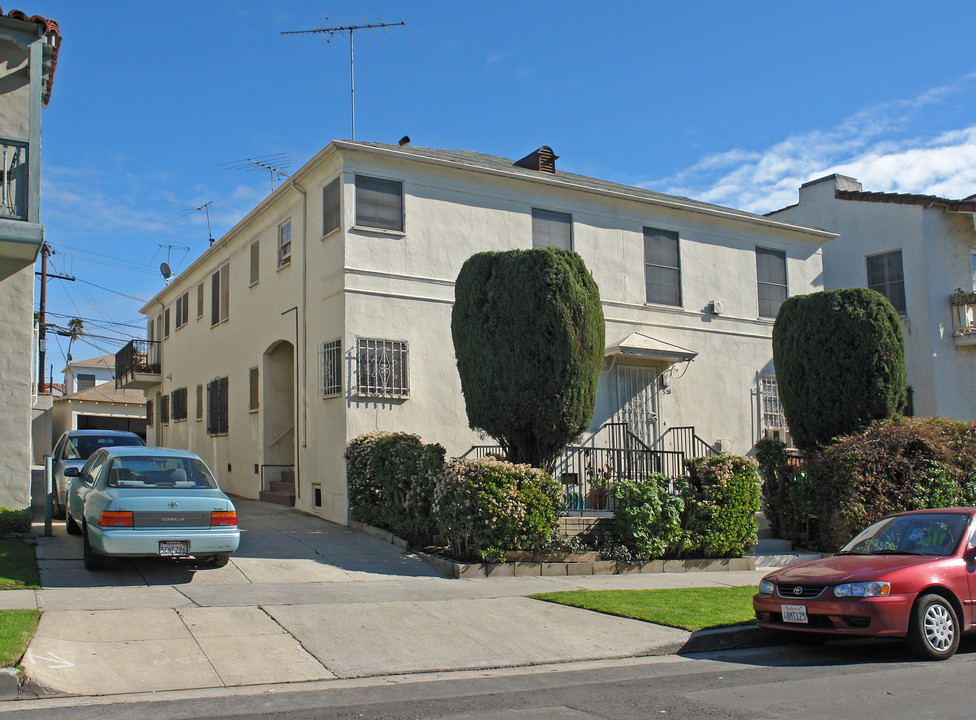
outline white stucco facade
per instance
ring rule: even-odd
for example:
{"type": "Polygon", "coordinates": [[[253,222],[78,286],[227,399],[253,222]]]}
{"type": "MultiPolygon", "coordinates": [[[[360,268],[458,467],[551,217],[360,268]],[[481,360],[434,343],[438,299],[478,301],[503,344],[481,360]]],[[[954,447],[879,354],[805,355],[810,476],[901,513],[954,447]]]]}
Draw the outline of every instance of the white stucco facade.
{"type": "Polygon", "coordinates": [[[532,247],[534,208],[570,216],[573,249],[581,255],[600,288],[609,348],[589,437],[633,405],[635,377],[652,407],[650,443],[672,426],[693,426],[703,439],[736,453],[748,453],[763,431],[758,391],[761,376],[772,374],[771,317],[760,317],[757,295],[757,247],[774,251],[784,262],[789,295],[822,289],[821,243],[834,235],[750,214],[559,172],[552,173],[516,167],[508,160],[470,153],[337,141],[330,144],[158,294],[141,310],[150,320],[150,338],[159,341],[161,361],[156,385],[142,384],[153,407],[148,442],[190,448],[209,462],[226,491],[254,498],[275,466],[295,465],[298,507],[344,524],[347,518],[343,449],[348,439],[378,429],[410,431],[458,456],[484,440],[468,428],[450,331],[455,279],[464,261],[475,252],[532,247]],[[662,229],[677,236],[680,301],[674,304],[648,304],[645,286],[644,228],[662,229]],[[372,397],[363,390],[357,343],[407,359],[404,397],[372,397]],[[357,185],[371,179],[400,183],[402,229],[382,229],[358,217],[357,185]],[[217,392],[226,377],[227,432],[208,433],[208,385],[217,392]],[[162,420],[161,408],[186,389],[186,418],[162,420]],[[332,394],[327,386],[338,377],[327,372],[338,340],[341,390],[332,394]],[[279,265],[281,227],[290,222],[290,260],[279,265]],[[637,332],[639,348],[612,349],[637,332]],[[338,207],[323,200],[338,179],[338,207]],[[226,265],[226,291],[220,272],[226,265]]]}
{"type": "Polygon", "coordinates": [[[854,287],[868,287],[868,258],[892,257],[893,263],[900,252],[905,308],[898,308],[902,315],[908,378],[914,414],[921,416],[940,416],[964,420],[976,420],[976,398],[971,391],[976,385],[976,335],[954,333],[954,297],[975,292],[974,273],[976,253],[976,230],[974,226],[974,203],[970,200],[956,201],[926,196],[865,192],[858,180],[833,174],[801,186],[798,204],[769,214],[773,217],[834,231],[840,236],[823,245],[824,285],[827,290],[854,287]]]}

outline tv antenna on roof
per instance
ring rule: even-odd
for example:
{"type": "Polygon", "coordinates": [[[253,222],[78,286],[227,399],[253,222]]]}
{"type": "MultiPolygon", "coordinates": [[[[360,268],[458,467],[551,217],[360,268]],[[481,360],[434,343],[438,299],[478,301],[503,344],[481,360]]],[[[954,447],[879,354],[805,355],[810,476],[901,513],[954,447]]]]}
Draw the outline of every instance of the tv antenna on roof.
{"type": "Polygon", "coordinates": [[[222,167],[229,170],[262,171],[270,171],[271,177],[271,190],[274,191],[276,177],[280,179],[290,177],[284,170],[289,167],[291,156],[286,153],[278,153],[264,156],[260,156],[217,164],[215,167],[222,167]]]}
{"type": "Polygon", "coordinates": [[[213,246],[214,240],[212,233],[209,210],[209,206],[214,202],[210,201],[200,206],[189,205],[167,201],[168,203],[190,209],[182,215],[167,222],[167,224],[177,221],[197,211],[205,211],[207,216],[209,243],[213,246]]]}
{"type": "MultiPolygon", "coordinates": [[[[170,264],[172,249],[180,249],[184,251],[184,259],[190,248],[186,246],[169,244],[157,243],[159,247],[157,253],[165,247],[167,250],[167,261],[160,263],[160,272],[167,285],[173,273],[170,264]]],[[[155,253],[153,257],[155,259],[155,253]]]]}
{"type": "Polygon", "coordinates": [[[383,45],[375,29],[383,29],[396,48],[396,44],[388,28],[402,26],[406,30],[406,22],[386,23],[381,21],[377,12],[378,23],[371,23],[367,21],[362,24],[355,24],[350,14],[350,25],[343,25],[327,16],[327,21],[331,24],[318,28],[295,31],[282,31],[281,35],[312,34],[324,34],[329,44],[336,34],[348,34],[350,51],[350,83],[352,140],[356,140],[355,125],[355,95],[354,72],[354,36],[357,31],[365,42],[366,37],[361,30],[370,29],[379,43],[383,45]]]}

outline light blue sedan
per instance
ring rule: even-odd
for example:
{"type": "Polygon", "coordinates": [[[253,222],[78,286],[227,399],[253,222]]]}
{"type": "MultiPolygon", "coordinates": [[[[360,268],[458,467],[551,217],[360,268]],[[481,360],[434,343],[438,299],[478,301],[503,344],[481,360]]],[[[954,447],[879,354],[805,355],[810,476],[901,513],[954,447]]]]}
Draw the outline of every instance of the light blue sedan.
{"type": "Polygon", "coordinates": [[[238,548],[240,537],[235,506],[220,489],[206,464],[196,455],[188,451],[155,447],[105,447],[94,452],[81,470],[68,468],[65,473],[70,479],[66,520],[68,533],[84,535],[84,562],[89,570],[103,570],[107,557],[192,557],[216,567],[226,565],[231,554],[238,548]]]}

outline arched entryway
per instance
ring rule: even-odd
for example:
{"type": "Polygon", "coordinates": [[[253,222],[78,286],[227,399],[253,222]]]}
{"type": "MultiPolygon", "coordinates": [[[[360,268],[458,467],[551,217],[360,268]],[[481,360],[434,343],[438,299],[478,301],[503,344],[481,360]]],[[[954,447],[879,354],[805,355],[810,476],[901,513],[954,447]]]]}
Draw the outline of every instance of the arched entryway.
{"type": "Polygon", "coordinates": [[[295,375],[294,368],[295,356],[293,343],[281,341],[269,347],[264,353],[262,372],[262,412],[263,416],[262,483],[261,500],[294,506],[296,489],[295,454],[296,421],[295,406],[295,375]]]}

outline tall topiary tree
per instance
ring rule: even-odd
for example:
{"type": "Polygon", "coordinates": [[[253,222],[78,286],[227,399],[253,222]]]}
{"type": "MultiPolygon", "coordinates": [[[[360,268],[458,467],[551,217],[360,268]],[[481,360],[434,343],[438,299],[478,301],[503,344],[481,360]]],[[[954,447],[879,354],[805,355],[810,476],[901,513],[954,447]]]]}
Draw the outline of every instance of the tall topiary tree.
{"type": "Polygon", "coordinates": [[[604,319],[597,286],[579,254],[559,248],[477,253],[465,262],[456,281],[452,325],[454,346],[470,427],[485,431],[502,445],[509,461],[528,464],[550,471],[564,446],[580,436],[588,426],[593,414],[604,348],[604,319]]]}
{"type": "Polygon", "coordinates": [[[781,400],[788,425],[797,447],[807,449],[827,442],[839,435],[857,432],[875,420],[891,417],[904,405],[906,394],[906,372],[903,335],[899,316],[884,296],[873,290],[854,288],[791,297],[784,302],[777,316],[773,332],[774,362],[781,400]]]}

